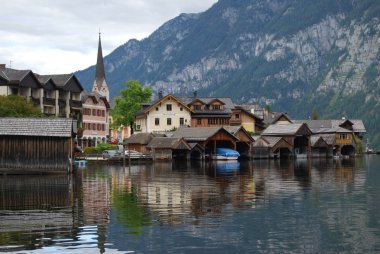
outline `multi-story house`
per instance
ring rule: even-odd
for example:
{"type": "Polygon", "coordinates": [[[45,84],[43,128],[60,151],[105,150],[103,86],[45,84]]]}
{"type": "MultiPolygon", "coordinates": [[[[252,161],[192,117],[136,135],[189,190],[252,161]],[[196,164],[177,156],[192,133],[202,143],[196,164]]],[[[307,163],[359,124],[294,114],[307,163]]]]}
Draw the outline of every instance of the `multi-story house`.
{"type": "Polygon", "coordinates": [[[233,126],[240,126],[244,127],[245,130],[249,132],[254,133],[260,132],[264,130],[264,126],[263,119],[257,116],[244,108],[245,107],[239,106],[234,106],[236,107],[232,109],[232,113],[230,121],[230,125],[233,126]]]}
{"type": "Polygon", "coordinates": [[[230,125],[230,121],[234,105],[230,97],[197,97],[197,93],[195,91],[193,97],[178,97],[178,99],[184,103],[192,111],[191,118],[191,127],[217,127],[226,126],[230,125]]]}
{"type": "Polygon", "coordinates": [[[83,147],[95,146],[99,143],[103,143],[107,142],[107,137],[109,134],[109,112],[110,106],[106,98],[98,93],[91,92],[93,93],[84,93],[82,97],[82,104],[83,108],[82,115],[82,123],[83,133],[79,141],[81,146],[83,147]]]}
{"type": "Polygon", "coordinates": [[[81,110],[81,95],[83,88],[81,84],[74,74],[50,75],[39,75],[34,73],[30,70],[19,70],[8,68],[3,64],[0,67],[0,75],[3,83],[0,87],[0,95],[18,95],[26,98],[27,101],[32,101],[34,105],[38,106],[41,110],[41,112],[50,115],[67,118],[72,117],[76,118],[79,114],[81,110]]]}
{"type": "Polygon", "coordinates": [[[83,146],[81,147],[95,146],[98,144],[107,142],[110,134],[109,125],[109,113],[110,109],[109,100],[109,91],[105,76],[105,73],[103,60],[100,34],[99,33],[98,52],[97,57],[95,78],[92,89],[92,92],[83,94],[82,99],[82,105],[83,109],[82,114],[82,121],[83,135],[78,142],[83,146]]]}
{"type": "Polygon", "coordinates": [[[194,111],[172,94],[169,94],[165,96],[160,92],[157,100],[152,103],[142,105],[142,109],[136,113],[136,121],[135,132],[144,132],[148,133],[155,132],[164,132],[172,130],[181,126],[190,126],[191,122],[191,114],[194,111]]]}

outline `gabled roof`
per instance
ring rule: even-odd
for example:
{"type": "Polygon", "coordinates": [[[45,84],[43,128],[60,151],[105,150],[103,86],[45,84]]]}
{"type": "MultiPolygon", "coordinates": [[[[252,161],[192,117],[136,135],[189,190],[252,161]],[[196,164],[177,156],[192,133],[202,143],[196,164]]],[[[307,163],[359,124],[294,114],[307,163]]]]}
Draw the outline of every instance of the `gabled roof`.
{"type": "Polygon", "coordinates": [[[295,120],[292,122],[299,123],[306,123],[313,132],[319,132],[319,129],[332,129],[340,127],[346,123],[351,124],[354,132],[365,133],[366,131],[363,121],[358,119],[352,120],[344,119],[336,120],[338,119],[333,119],[331,120],[295,120]]]}
{"type": "Polygon", "coordinates": [[[101,100],[103,101],[106,107],[106,108],[110,108],[109,102],[108,101],[106,97],[97,92],[84,92],[82,95],[82,100],[81,98],[82,103],[85,103],[88,98],[90,98],[95,102],[93,103],[97,103],[101,100]]]}
{"type": "Polygon", "coordinates": [[[312,147],[324,147],[328,146],[328,144],[324,139],[322,136],[311,136],[310,140],[311,146],[312,147]]]}
{"type": "Polygon", "coordinates": [[[220,131],[223,131],[227,133],[235,140],[237,140],[237,138],[227,130],[225,128],[221,127],[181,127],[174,131],[172,137],[176,137],[183,138],[187,141],[191,140],[192,141],[206,141],[220,131]]]}
{"type": "Polygon", "coordinates": [[[248,110],[247,109],[247,108],[240,106],[235,106],[235,109],[240,110],[250,117],[254,119],[258,123],[256,124],[262,125],[263,123],[263,119],[254,114],[248,110]]]}
{"type": "Polygon", "coordinates": [[[288,124],[284,125],[276,124],[268,126],[262,133],[262,136],[273,136],[292,135],[296,135],[300,130],[304,129],[307,134],[311,135],[312,132],[311,131],[307,126],[305,123],[298,123],[294,124],[288,124]]]}
{"type": "Polygon", "coordinates": [[[329,145],[331,146],[335,145],[336,141],[336,137],[335,134],[320,134],[316,135],[322,137],[325,142],[329,145]]]}
{"type": "Polygon", "coordinates": [[[30,136],[53,137],[72,137],[73,131],[73,120],[70,118],[0,118],[0,136],[30,136]]]}
{"type": "Polygon", "coordinates": [[[254,142],[254,140],[251,135],[247,132],[243,126],[223,126],[223,128],[230,132],[233,135],[239,139],[240,138],[236,135],[240,132],[244,133],[251,142],[254,142]]]}
{"type": "Polygon", "coordinates": [[[39,81],[44,89],[49,90],[53,90],[57,89],[57,87],[55,83],[51,77],[44,75],[42,75],[36,74],[36,76],[39,81]]]}
{"type": "Polygon", "coordinates": [[[183,138],[163,137],[154,137],[149,143],[147,146],[149,148],[155,148],[168,149],[172,149],[191,150],[192,149],[183,138]]]}
{"type": "Polygon", "coordinates": [[[193,110],[183,103],[183,101],[178,99],[178,98],[171,94],[169,94],[165,96],[156,100],[153,102],[148,106],[145,103],[141,105],[144,106],[139,111],[135,113],[135,116],[138,116],[146,114],[148,112],[153,109],[159,104],[168,99],[172,99],[183,106],[183,107],[187,109],[188,111],[193,112],[193,110]]]}
{"type": "Polygon", "coordinates": [[[0,85],[8,84],[9,83],[9,79],[5,73],[2,71],[4,70],[0,70],[0,85]]]}
{"type": "Polygon", "coordinates": [[[319,134],[322,133],[352,133],[352,131],[341,127],[333,127],[331,128],[325,128],[313,129],[313,133],[319,134]]]}
{"type": "MultiPolygon", "coordinates": [[[[230,97],[176,97],[180,100],[185,104],[187,105],[191,105],[195,100],[200,101],[207,105],[210,105],[213,101],[217,100],[224,104],[223,110],[218,110],[219,112],[221,111],[227,113],[231,113],[231,111],[235,106],[230,97]]],[[[197,113],[202,111],[196,111],[197,113]]],[[[211,112],[216,112],[214,111],[208,111],[211,112]]]]}
{"type": "Polygon", "coordinates": [[[3,74],[2,76],[5,76],[9,81],[8,83],[11,85],[20,85],[25,80],[29,85],[32,80],[34,82],[37,87],[41,87],[41,84],[34,73],[30,70],[19,70],[8,68],[6,68],[2,70],[3,74]],[[28,81],[28,77],[29,75],[29,79],[28,81]]]}
{"type": "Polygon", "coordinates": [[[294,123],[290,119],[286,113],[282,112],[270,112],[272,113],[268,113],[268,115],[264,115],[264,123],[267,124],[274,124],[278,122],[281,118],[285,118],[289,123],[294,123]]]}
{"type": "Polygon", "coordinates": [[[129,138],[125,139],[124,145],[125,144],[135,144],[146,145],[155,137],[154,134],[150,133],[134,133],[136,134],[132,134],[129,138]]]}
{"type": "Polygon", "coordinates": [[[51,78],[54,82],[56,84],[57,88],[67,91],[71,91],[80,92],[84,90],[83,87],[79,81],[74,74],[70,73],[72,74],[64,74],[44,75],[40,75],[44,78],[51,78]],[[78,85],[77,89],[73,89],[73,87],[72,87],[74,84],[78,85]]]}

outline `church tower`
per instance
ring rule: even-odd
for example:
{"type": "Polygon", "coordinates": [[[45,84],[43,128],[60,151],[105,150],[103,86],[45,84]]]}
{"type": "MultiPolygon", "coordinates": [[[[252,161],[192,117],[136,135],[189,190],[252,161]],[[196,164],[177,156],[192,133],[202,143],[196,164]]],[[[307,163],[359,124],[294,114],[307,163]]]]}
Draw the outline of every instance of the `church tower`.
{"type": "Polygon", "coordinates": [[[97,92],[102,95],[106,97],[107,101],[109,101],[109,91],[107,83],[106,83],[104,66],[103,59],[100,34],[99,32],[99,37],[98,50],[96,67],[95,80],[93,84],[92,90],[93,92],[97,92]]]}

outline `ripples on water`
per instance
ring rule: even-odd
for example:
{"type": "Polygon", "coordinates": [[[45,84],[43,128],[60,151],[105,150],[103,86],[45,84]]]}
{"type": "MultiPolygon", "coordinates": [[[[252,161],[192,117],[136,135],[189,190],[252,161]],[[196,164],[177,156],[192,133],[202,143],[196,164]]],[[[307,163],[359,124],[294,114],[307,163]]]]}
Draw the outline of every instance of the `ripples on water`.
{"type": "Polygon", "coordinates": [[[82,169],[74,176],[0,176],[0,252],[30,253],[214,253],[372,253],[380,251],[379,225],[380,207],[380,157],[370,156],[353,160],[247,161],[231,163],[213,163],[191,162],[142,164],[124,168],[120,165],[106,165],[90,164],[87,169],[82,169]]]}

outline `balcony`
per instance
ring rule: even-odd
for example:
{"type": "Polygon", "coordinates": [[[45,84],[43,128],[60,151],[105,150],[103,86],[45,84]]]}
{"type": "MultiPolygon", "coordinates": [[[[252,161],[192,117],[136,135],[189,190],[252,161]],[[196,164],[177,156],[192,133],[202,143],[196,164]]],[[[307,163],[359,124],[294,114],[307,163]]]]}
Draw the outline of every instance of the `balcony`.
{"type": "Polygon", "coordinates": [[[39,105],[40,103],[40,99],[39,98],[35,98],[31,97],[31,100],[34,105],[39,105]]]}
{"type": "Polygon", "coordinates": [[[234,119],[230,119],[230,125],[241,125],[242,124],[242,120],[240,119],[232,118],[234,119]]]}
{"type": "Polygon", "coordinates": [[[58,101],[59,106],[65,106],[66,104],[66,100],[65,99],[61,99],[61,97],[58,101]]]}
{"type": "Polygon", "coordinates": [[[82,107],[82,102],[79,100],[70,100],[70,107],[72,108],[76,108],[81,109],[82,107]]]}
{"type": "Polygon", "coordinates": [[[55,106],[55,99],[53,98],[48,98],[44,97],[43,100],[43,104],[46,105],[55,106]]]}

